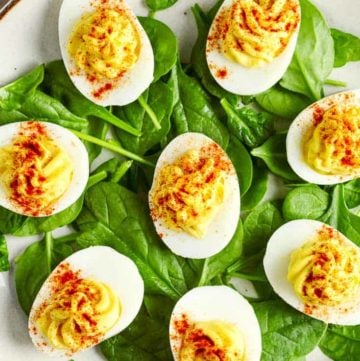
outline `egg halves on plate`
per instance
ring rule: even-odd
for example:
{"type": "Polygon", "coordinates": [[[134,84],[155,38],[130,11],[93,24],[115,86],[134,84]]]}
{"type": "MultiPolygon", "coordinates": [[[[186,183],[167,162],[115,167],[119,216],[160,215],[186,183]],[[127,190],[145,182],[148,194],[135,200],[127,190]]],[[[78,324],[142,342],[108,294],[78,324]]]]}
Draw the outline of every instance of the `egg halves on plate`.
{"type": "Polygon", "coordinates": [[[280,80],[290,63],[294,53],[300,25],[300,6],[298,0],[293,0],[265,2],[260,2],[252,0],[225,0],[218,11],[210,28],[206,46],[206,56],[209,69],[217,83],[226,90],[233,93],[243,95],[253,95],[265,91],[280,80]]]}
{"type": "Polygon", "coordinates": [[[190,258],[204,258],[209,257],[221,251],[230,241],[237,227],[240,214],[240,197],[239,184],[234,166],[222,148],[211,139],[200,133],[186,133],[177,137],[168,144],[161,154],[156,165],[153,182],[149,195],[150,211],[158,234],[169,248],[177,255],[190,258]]]}
{"type": "Polygon", "coordinates": [[[143,300],[144,290],[144,284],[136,266],[132,260],[109,247],[101,246],[94,246],[77,252],[64,260],[54,269],[41,288],[32,306],[29,318],[29,331],[33,342],[38,349],[46,353],[61,356],[70,356],[95,345],[115,335],[126,328],[133,321],[140,309],[143,300]]]}
{"type": "Polygon", "coordinates": [[[59,38],[62,57],[69,76],[79,91],[85,96],[97,104],[105,106],[114,105],[126,105],[137,99],[150,84],[153,78],[154,62],[153,50],[147,35],[128,4],[123,0],[64,0],[61,7],[59,19],[59,38]]]}

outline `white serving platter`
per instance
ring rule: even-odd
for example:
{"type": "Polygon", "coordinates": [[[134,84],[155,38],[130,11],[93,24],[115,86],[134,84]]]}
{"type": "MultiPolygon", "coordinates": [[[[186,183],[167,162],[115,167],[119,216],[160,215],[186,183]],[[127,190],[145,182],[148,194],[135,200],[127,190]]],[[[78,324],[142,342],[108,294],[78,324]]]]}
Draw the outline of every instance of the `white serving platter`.
{"type": "MultiPolygon", "coordinates": [[[[20,0],[0,21],[0,86],[5,84],[17,78],[36,65],[60,58],[57,29],[57,19],[62,0],[20,0]]],[[[42,354],[33,347],[27,331],[27,319],[17,303],[12,273],[0,274],[0,360],[9,361],[58,361],[66,359],[50,357],[42,354]]],[[[180,48],[183,62],[190,58],[191,49],[197,35],[196,27],[191,12],[191,6],[197,3],[205,9],[209,9],[216,0],[178,0],[176,4],[171,8],[156,14],[156,18],[165,22],[172,28],[179,38],[180,48]]],[[[335,0],[329,1],[313,0],[314,4],[322,11],[331,26],[360,36],[360,1],[348,0],[335,0]]],[[[342,90],[360,88],[360,62],[356,62],[334,70],[329,78],[347,82],[347,88],[340,88],[328,87],[325,92],[329,94],[342,90]]],[[[39,237],[31,237],[19,238],[7,236],[10,258],[13,265],[16,256],[39,237]]],[[[91,361],[106,360],[96,349],[92,349],[72,358],[77,361],[91,361]]],[[[137,15],[146,15],[148,11],[143,0],[127,0],[137,15]]],[[[307,357],[307,361],[329,361],[319,350],[315,350],[312,354],[307,357]]],[[[275,181],[267,198],[274,198],[277,194],[277,185],[275,181]]],[[[67,231],[66,227],[53,232],[55,236],[63,234],[67,231]]]]}

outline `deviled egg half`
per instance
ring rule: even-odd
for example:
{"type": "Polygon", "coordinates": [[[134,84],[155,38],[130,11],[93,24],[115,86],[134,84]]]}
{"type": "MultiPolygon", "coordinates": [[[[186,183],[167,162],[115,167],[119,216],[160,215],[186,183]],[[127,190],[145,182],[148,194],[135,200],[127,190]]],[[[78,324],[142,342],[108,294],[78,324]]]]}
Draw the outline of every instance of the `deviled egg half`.
{"type": "Polygon", "coordinates": [[[32,306],[29,318],[29,332],[35,346],[41,351],[56,356],[70,356],[93,346],[115,335],[126,328],[133,321],[140,309],[143,300],[144,288],[143,281],[134,262],[108,246],[95,246],[77,252],[64,260],[55,268],[41,288],[32,306]]]}
{"type": "Polygon", "coordinates": [[[352,242],[337,230],[321,222],[312,220],[297,220],[286,223],[273,234],[268,243],[264,259],[264,267],[266,275],[274,290],[283,300],[296,309],[310,316],[328,323],[343,325],[355,325],[360,324],[360,249],[352,242]]]}
{"type": "Polygon", "coordinates": [[[59,212],[70,206],[80,197],[86,186],[89,174],[89,167],[88,154],[84,145],[73,133],[66,129],[53,123],[34,121],[28,121],[8,124],[0,127],[0,205],[12,211],[23,215],[37,217],[49,216],[59,212]]]}
{"type": "Polygon", "coordinates": [[[59,19],[59,38],[62,57],[68,73],[73,83],[82,94],[97,104],[105,106],[114,105],[126,105],[137,99],[150,84],[153,78],[154,58],[152,47],[147,35],[129,5],[123,0],[64,0],[61,7],[59,19]]]}
{"type": "Polygon", "coordinates": [[[236,229],[240,214],[240,196],[239,185],[235,169],[231,161],[223,149],[211,139],[200,133],[186,133],[177,137],[168,144],[161,154],[156,165],[153,182],[149,195],[150,210],[157,232],[164,242],[175,254],[190,258],[204,258],[209,257],[221,251],[230,241],[236,229]]]}
{"type": "Polygon", "coordinates": [[[286,145],[288,162],[296,174],[303,179],[311,183],[325,185],[345,182],[360,176],[360,89],[333,94],[312,104],[298,115],[290,126],[287,136],[286,145]]]}
{"type": "Polygon", "coordinates": [[[206,286],[192,289],[177,302],[171,315],[169,333],[171,349],[175,361],[193,360],[198,359],[213,360],[260,361],[261,352],[261,334],[259,324],[253,309],[246,299],[230,287],[224,286],[206,286]]]}
{"type": "Polygon", "coordinates": [[[259,93],[271,87],[282,77],[290,63],[294,53],[300,25],[300,6],[298,0],[273,0],[269,1],[259,0],[225,0],[218,11],[210,28],[206,46],[206,58],[211,73],[218,84],[225,89],[230,92],[242,95],[251,95],[259,93]]]}

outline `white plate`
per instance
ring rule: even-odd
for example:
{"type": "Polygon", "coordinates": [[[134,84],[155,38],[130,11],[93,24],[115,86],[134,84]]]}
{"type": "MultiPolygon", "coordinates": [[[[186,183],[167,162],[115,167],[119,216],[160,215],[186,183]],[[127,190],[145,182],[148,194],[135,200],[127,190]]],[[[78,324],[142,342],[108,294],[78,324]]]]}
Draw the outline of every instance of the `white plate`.
{"type": "MultiPolygon", "coordinates": [[[[37,65],[52,60],[60,58],[57,31],[57,17],[62,0],[21,0],[0,22],[0,86],[10,82],[37,65]]],[[[17,303],[12,280],[7,273],[0,276],[0,360],[24,361],[61,360],[43,355],[33,347],[27,332],[27,320],[17,303]]],[[[166,23],[175,31],[179,38],[182,57],[184,61],[188,60],[197,34],[196,27],[190,9],[197,1],[203,8],[208,9],[214,4],[216,0],[179,0],[172,8],[158,13],[156,17],[166,23]]],[[[324,14],[331,26],[360,36],[359,27],[360,2],[352,0],[334,0],[330,1],[312,0],[324,14]]],[[[347,64],[344,68],[335,69],[329,78],[347,82],[347,89],[360,88],[360,62],[347,64]]],[[[11,261],[38,237],[21,238],[7,237],[11,261]]],[[[90,361],[105,360],[94,348],[75,357],[77,361],[85,360],[90,361]]],[[[147,10],[143,0],[127,0],[137,15],[147,15],[147,10]]],[[[324,361],[329,360],[317,350],[306,359],[310,361],[324,361]]],[[[327,87],[327,94],[333,93],[343,89],[327,87]]],[[[66,232],[66,228],[54,232],[55,236],[66,232]]]]}

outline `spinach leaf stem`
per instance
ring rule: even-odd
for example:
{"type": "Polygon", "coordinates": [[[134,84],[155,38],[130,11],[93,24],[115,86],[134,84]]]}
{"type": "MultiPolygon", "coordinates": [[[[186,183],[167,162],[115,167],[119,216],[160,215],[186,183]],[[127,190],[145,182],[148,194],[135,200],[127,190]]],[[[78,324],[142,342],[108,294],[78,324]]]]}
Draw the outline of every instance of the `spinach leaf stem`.
{"type": "Polygon", "coordinates": [[[143,97],[142,94],[138,99],[138,101],[141,106],[145,111],[148,115],[153,123],[155,128],[158,130],[162,129],[161,128],[161,125],[156,115],[149,105],[147,103],[143,97]]]}

